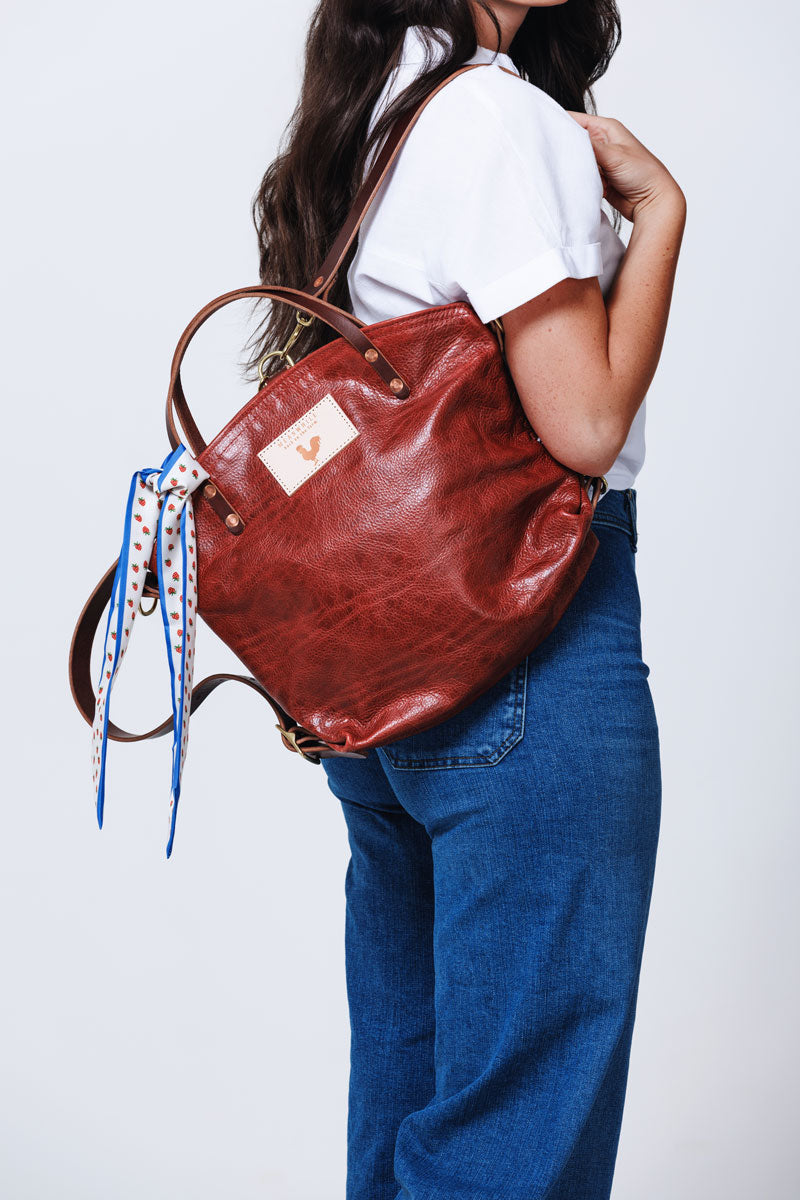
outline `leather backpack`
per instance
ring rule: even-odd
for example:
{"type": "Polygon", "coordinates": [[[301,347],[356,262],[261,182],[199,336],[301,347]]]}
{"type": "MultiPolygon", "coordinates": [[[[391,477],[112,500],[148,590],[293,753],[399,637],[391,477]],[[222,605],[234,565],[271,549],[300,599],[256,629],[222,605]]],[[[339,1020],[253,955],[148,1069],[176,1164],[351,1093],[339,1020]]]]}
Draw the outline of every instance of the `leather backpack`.
{"type": "Polygon", "coordinates": [[[135,472],[131,481],[120,556],[99,581],[78,619],[70,651],[70,681],[76,704],[92,729],[92,765],[98,820],[102,827],[107,740],[136,741],[173,733],[168,857],[171,852],[190,714],[226,679],[239,679],[270,702],[285,746],[313,763],[329,755],[357,756],[440,723],[466,707],[534,649],[556,626],[589,567],[598,543],[590,522],[606,481],[569,471],[548,453],[525,416],[503,355],[501,322],[484,323],[464,300],[443,304],[367,326],[325,298],[372,202],[422,109],[449,80],[484,63],[459,68],[395,125],[363,182],[343,227],[313,280],[303,289],[258,284],[213,299],[190,321],[174,352],[165,416],[171,451],[160,465],[135,472]],[[279,356],[283,365],[210,442],[205,441],[192,417],[181,382],[181,365],[191,340],[207,319],[229,302],[257,296],[295,308],[298,326],[279,356]],[[109,720],[109,696],[143,601],[161,613],[172,683],[172,715],[147,733],[130,734],[109,720]],[[195,632],[200,617],[235,653],[248,674],[215,674],[192,686],[195,632]],[[339,336],[293,363],[289,351],[293,340],[312,319],[326,323],[339,336]],[[94,634],[108,604],[102,663],[93,680],[90,665],[94,634]]]}

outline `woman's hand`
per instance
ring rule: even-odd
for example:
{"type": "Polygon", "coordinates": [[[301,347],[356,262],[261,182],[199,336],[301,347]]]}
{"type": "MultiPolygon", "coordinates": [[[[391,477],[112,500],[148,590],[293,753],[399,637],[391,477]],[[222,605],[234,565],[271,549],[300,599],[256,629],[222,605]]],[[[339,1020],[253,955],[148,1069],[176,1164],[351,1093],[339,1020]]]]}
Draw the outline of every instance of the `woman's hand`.
{"type": "Polygon", "coordinates": [[[647,209],[665,204],[685,210],[685,199],[681,190],[662,162],[657,158],[618,120],[577,112],[569,113],[589,134],[603,181],[605,199],[625,217],[634,223],[647,209]]]}

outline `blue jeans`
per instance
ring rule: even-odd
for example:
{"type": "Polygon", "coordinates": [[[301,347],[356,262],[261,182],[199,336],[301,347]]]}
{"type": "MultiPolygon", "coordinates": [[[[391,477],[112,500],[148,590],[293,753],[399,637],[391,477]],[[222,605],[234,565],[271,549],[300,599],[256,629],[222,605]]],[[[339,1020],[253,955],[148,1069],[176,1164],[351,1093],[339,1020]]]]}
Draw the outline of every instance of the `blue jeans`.
{"type": "Polygon", "coordinates": [[[351,851],[346,877],[345,951],[351,1031],[347,1200],[608,1200],[625,1097],[631,1037],[659,831],[661,790],[658,730],[641,646],[639,594],[635,571],[636,491],[612,490],[600,500],[593,523],[600,544],[588,573],[557,629],[529,656],[459,716],[356,760],[323,760],[330,788],[342,803],[351,851]]]}

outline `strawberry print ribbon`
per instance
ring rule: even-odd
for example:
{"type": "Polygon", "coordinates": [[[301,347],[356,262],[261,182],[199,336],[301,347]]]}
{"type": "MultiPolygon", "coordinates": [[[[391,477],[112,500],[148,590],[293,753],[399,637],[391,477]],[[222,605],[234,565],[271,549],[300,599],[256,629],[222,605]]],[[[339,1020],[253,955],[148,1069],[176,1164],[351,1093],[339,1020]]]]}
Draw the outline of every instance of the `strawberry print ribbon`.
{"type": "Polygon", "coordinates": [[[189,706],[193,674],[197,600],[197,570],[196,537],[191,495],[209,476],[182,444],[169,454],[159,468],[147,468],[133,473],[126,510],[122,545],[111,596],[100,679],[98,683],[91,749],[98,825],[103,828],[110,693],[129,642],[155,540],[156,544],[159,599],[170,669],[173,716],[172,768],[167,855],[169,859],[173,846],[182,770],[187,748],[189,706]]]}

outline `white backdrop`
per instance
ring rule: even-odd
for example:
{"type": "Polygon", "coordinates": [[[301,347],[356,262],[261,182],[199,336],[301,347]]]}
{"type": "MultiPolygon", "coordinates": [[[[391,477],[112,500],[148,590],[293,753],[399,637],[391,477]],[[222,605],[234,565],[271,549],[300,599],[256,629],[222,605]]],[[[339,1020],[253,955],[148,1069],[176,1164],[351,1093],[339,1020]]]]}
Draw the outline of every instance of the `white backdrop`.
{"type": "MultiPolygon", "coordinates": [[[[166,453],[161,411],[171,350],[186,320],[211,296],[257,278],[249,203],[295,99],[308,4],[142,0],[136,5],[5,0],[2,45],[5,183],[2,190],[5,575],[3,638],[4,801],[0,861],[2,919],[0,1193],[14,1200],[256,1200],[338,1200],[343,1196],[348,1042],[343,963],[345,824],[321,772],[282,751],[265,706],[248,691],[219,693],[194,720],[174,856],[165,861],[170,744],[111,747],[105,830],[96,830],[90,781],[88,731],[72,708],[64,669],[72,626],[90,586],[116,556],[129,474],[166,453]]],[[[599,92],[600,112],[620,117],[666,161],[688,194],[689,219],[670,333],[649,403],[648,462],[638,482],[645,653],[662,728],[665,794],[661,840],[614,1200],[793,1200],[800,1185],[793,1147],[797,1118],[797,707],[796,240],[790,215],[797,193],[796,118],[789,78],[800,33],[796,4],[626,0],[624,44],[599,92]]],[[[186,381],[202,428],[215,432],[249,395],[237,370],[245,312],[218,317],[193,354],[186,381]]],[[[115,715],[140,725],[169,711],[156,621],[137,626],[137,646],[115,695],[115,715]]],[[[201,628],[199,671],[230,666],[233,657],[201,628]]]]}

